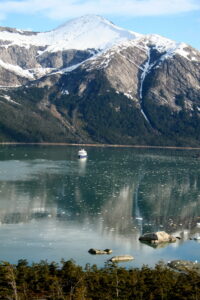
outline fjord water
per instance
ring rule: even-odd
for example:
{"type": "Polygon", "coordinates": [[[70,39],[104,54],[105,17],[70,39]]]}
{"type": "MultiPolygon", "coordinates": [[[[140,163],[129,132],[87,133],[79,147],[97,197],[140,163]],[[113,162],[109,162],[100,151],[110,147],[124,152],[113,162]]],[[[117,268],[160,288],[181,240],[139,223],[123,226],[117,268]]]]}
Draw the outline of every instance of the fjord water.
{"type": "Polygon", "coordinates": [[[114,255],[130,254],[136,259],[123,265],[137,267],[147,264],[151,266],[161,260],[165,262],[176,259],[200,260],[200,243],[193,239],[200,236],[200,159],[197,150],[182,150],[86,147],[88,158],[82,161],[77,158],[78,147],[66,146],[11,146],[1,145],[0,150],[0,238],[1,242],[0,253],[0,259],[15,263],[20,259],[25,258],[31,263],[45,259],[58,262],[63,258],[67,260],[72,258],[79,264],[83,266],[87,263],[103,266],[110,255],[96,256],[87,253],[90,248],[104,249],[111,248],[114,255]],[[164,230],[182,238],[175,243],[155,248],[142,243],[138,239],[141,233],[164,230]]]}

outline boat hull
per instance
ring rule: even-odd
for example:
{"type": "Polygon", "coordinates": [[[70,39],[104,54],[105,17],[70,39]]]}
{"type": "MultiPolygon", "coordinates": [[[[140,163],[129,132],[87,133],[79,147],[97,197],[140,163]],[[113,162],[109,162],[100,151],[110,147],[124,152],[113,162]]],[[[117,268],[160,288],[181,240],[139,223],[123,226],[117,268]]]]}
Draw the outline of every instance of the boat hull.
{"type": "Polygon", "coordinates": [[[78,155],[79,160],[80,159],[87,158],[87,155],[78,155]]]}
{"type": "Polygon", "coordinates": [[[87,151],[86,151],[83,149],[82,149],[78,151],[78,157],[79,159],[84,158],[88,157],[87,156],[87,151]]]}

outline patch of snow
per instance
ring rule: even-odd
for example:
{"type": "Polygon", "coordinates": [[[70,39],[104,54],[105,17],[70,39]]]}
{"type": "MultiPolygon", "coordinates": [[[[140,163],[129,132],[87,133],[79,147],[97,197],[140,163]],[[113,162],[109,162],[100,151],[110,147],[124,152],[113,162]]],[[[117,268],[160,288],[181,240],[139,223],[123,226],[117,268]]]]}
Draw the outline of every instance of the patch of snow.
{"type": "Polygon", "coordinates": [[[53,74],[57,73],[61,73],[62,74],[71,72],[79,67],[83,65],[87,66],[87,63],[90,62],[90,68],[89,68],[85,70],[89,70],[88,71],[93,69],[93,67],[91,67],[91,64],[96,64],[97,60],[101,55],[103,52],[104,51],[100,52],[99,52],[94,55],[95,56],[90,57],[87,59],[77,64],[73,65],[69,67],[58,70],[54,70],[56,71],[51,73],[53,74]]]}
{"type": "Polygon", "coordinates": [[[17,88],[23,85],[16,85],[8,86],[10,85],[4,86],[0,85],[0,89],[7,90],[9,90],[11,88],[17,88]]]}
{"type": "Polygon", "coordinates": [[[160,52],[165,52],[161,59],[162,61],[166,59],[170,58],[177,54],[187,59],[187,60],[191,60],[190,55],[189,48],[188,50],[188,45],[184,43],[178,43],[174,41],[161,37],[159,37],[156,41],[155,39],[156,35],[155,35],[150,38],[151,42],[155,43],[155,44],[154,48],[158,50],[160,52]]]}
{"type": "Polygon", "coordinates": [[[156,69],[160,68],[160,64],[161,66],[160,62],[159,64],[156,64],[158,65],[153,68],[156,69]]]}
{"type": "Polygon", "coordinates": [[[22,77],[28,78],[28,79],[32,80],[34,79],[34,75],[28,70],[25,70],[20,67],[19,66],[6,63],[1,60],[0,61],[0,65],[1,67],[22,77]]]}
{"type": "MultiPolygon", "coordinates": [[[[161,59],[162,61],[166,59],[170,58],[177,54],[189,60],[191,60],[190,55],[190,50],[188,45],[184,43],[180,43],[156,34],[152,34],[148,35],[145,35],[138,39],[136,39],[132,42],[139,45],[144,43],[146,46],[151,47],[161,53],[163,53],[163,55],[161,59]]],[[[195,51],[193,55],[197,55],[197,51],[195,51]]]]}
{"type": "Polygon", "coordinates": [[[175,52],[180,55],[188,59],[188,54],[189,54],[187,50],[186,49],[187,45],[182,43],[183,44],[180,44],[177,48],[175,52]]]}
{"type": "Polygon", "coordinates": [[[143,105],[142,106],[143,102],[142,104],[143,98],[143,87],[144,81],[147,75],[153,67],[154,67],[155,63],[150,64],[150,59],[151,59],[150,55],[151,51],[150,53],[150,49],[151,48],[147,47],[147,60],[143,67],[143,69],[140,80],[140,86],[139,93],[141,109],[141,112],[147,122],[151,125],[151,124],[142,107],[143,105]]]}
{"type": "Polygon", "coordinates": [[[114,108],[116,112],[120,112],[121,109],[120,106],[116,106],[118,107],[114,107],[114,108]]]}
{"type": "Polygon", "coordinates": [[[147,48],[147,58],[148,56],[147,60],[142,69],[142,72],[140,80],[140,86],[139,93],[140,99],[142,99],[143,89],[143,84],[146,77],[146,76],[150,70],[151,69],[150,62],[150,50],[151,49],[147,48]]]}
{"type": "Polygon", "coordinates": [[[90,71],[96,69],[102,69],[107,68],[111,60],[111,52],[110,54],[108,49],[107,51],[102,50],[94,55],[94,56],[89,58],[82,63],[85,64],[86,62],[87,69],[85,70],[90,71]],[[89,61],[89,65],[87,64],[89,61]]]}
{"type": "Polygon", "coordinates": [[[24,31],[20,29],[16,29],[16,31],[18,31],[20,33],[24,33],[24,31]]]}
{"type": "Polygon", "coordinates": [[[4,95],[4,97],[3,95],[4,99],[8,100],[7,101],[17,105],[22,105],[20,104],[15,101],[11,99],[9,95],[4,95]]]}
{"type": "Polygon", "coordinates": [[[55,71],[57,69],[53,68],[41,68],[43,67],[39,68],[28,69],[29,72],[38,78],[39,78],[50,73],[55,71]]]}
{"type": "Polygon", "coordinates": [[[128,98],[133,100],[134,99],[132,95],[129,93],[124,93],[124,95],[128,98]]]}
{"type": "Polygon", "coordinates": [[[101,69],[107,68],[110,62],[110,59],[104,59],[99,65],[99,66],[96,68],[101,69]]]}
{"type": "Polygon", "coordinates": [[[198,58],[195,56],[193,55],[197,55],[197,53],[193,51],[191,53],[191,49],[187,47],[189,46],[188,45],[184,43],[180,43],[175,51],[175,54],[179,54],[180,55],[188,60],[193,61],[198,61],[198,58]],[[191,55],[191,54],[193,54],[192,58],[191,55]]]}
{"type": "Polygon", "coordinates": [[[62,90],[61,93],[63,95],[69,95],[69,91],[67,90],[62,90]]]}
{"type": "Polygon", "coordinates": [[[58,73],[65,74],[63,73],[68,73],[76,69],[84,63],[85,63],[85,61],[80,63],[79,63],[69,67],[61,69],[52,73],[53,74],[58,73]]]}
{"type": "Polygon", "coordinates": [[[45,51],[38,50],[37,53],[38,54],[37,57],[43,54],[45,51]]]}
{"type": "Polygon", "coordinates": [[[150,122],[145,113],[143,109],[141,109],[141,112],[147,122],[150,124],[150,122]]]}
{"type": "Polygon", "coordinates": [[[176,49],[179,45],[180,44],[174,41],[156,34],[145,35],[146,43],[147,44],[149,43],[155,46],[153,47],[158,51],[162,53],[162,52],[166,52],[170,53],[176,49]]]}

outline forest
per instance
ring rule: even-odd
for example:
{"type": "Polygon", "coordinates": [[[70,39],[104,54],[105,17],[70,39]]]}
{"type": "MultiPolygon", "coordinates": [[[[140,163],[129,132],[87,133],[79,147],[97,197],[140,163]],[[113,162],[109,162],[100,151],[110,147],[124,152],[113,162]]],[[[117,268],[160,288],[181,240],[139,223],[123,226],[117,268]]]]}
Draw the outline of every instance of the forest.
{"type": "Polygon", "coordinates": [[[107,262],[103,268],[99,268],[95,265],[86,264],[85,268],[77,265],[73,260],[66,261],[62,259],[60,263],[41,261],[30,265],[27,261],[22,259],[15,265],[5,262],[0,262],[0,299],[9,300],[32,300],[36,299],[41,300],[51,299],[60,300],[107,300],[111,299],[158,300],[176,299],[185,300],[196,300],[200,299],[200,276],[195,272],[177,272],[165,266],[163,262],[159,262],[153,269],[145,265],[139,269],[135,268],[128,269],[109,262],[107,262]]]}

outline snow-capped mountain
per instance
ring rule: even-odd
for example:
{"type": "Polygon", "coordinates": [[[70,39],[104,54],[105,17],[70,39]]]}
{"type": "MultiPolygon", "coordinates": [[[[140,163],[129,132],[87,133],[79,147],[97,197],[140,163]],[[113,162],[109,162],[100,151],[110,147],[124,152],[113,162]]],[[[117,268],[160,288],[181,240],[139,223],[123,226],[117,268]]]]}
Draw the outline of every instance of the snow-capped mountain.
{"type": "Polygon", "coordinates": [[[120,28],[101,17],[97,16],[85,16],[68,22],[56,29],[48,32],[42,33],[29,32],[20,30],[0,27],[0,67],[4,75],[4,70],[9,71],[9,78],[7,77],[6,81],[0,82],[1,86],[13,86],[22,84],[27,81],[36,79],[49,73],[54,72],[61,68],[65,68],[83,61],[98,52],[109,48],[123,41],[134,39],[141,35],[120,28]]]}
{"type": "Polygon", "coordinates": [[[149,44],[158,51],[165,54],[162,59],[178,54],[192,60],[196,60],[198,55],[196,51],[191,51],[186,44],[181,44],[157,35],[144,35],[123,29],[116,26],[107,20],[99,16],[88,15],[67,22],[54,30],[48,32],[40,33],[0,27],[0,67],[3,73],[9,72],[9,76],[6,76],[6,81],[0,80],[0,86],[15,86],[23,84],[27,81],[34,80],[46,75],[63,69],[63,72],[75,69],[82,63],[89,58],[98,58],[103,53],[113,48],[113,52],[130,46],[135,47],[140,47],[141,51],[146,51],[149,44]],[[70,69],[65,69],[70,66],[70,69]]]}
{"type": "Polygon", "coordinates": [[[141,36],[142,35],[121,28],[116,26],[110,22],[103,18],[99,16],[87,15],[67,22],[54,30],[48,32],[40,33],[30,32],[19,30],[1,30],[0,39],[6,41],[10,41],[4,46],[7,47],[14,45],[23,47],[37,46],[46,47],[45,50],[51,52],[62,51],[72,49],[80,50],[93,49],[103,49],[112,47],[113,45],[126,40],[131,40],[141,36]]]}
{"type": "MultiPolygon", "coordinates": [[[[35,115],[44,121],[44,128],[40,129],[39,140],[102,142],[132,144],[138,143],[153,144],[188,144],[198,144],[200,132],[194,128],[199,128],[200,101],[199,97],[200,89],[200,52],[185,43],[179,43],[156,34],[144,35],[120,28],[100,16],[89,15],[69,21],[52,31],[40,33],[0,27],[0,70],[1,102],[11,108],[14,115],[22,112],[25,106],[31,104],[31,108],[36,113],[28,117],[36,126],[35,115]],[[49,114],[49,121],[57,133],[52,139],[50,131],[47,135],[47,125],[42,116],[44,112],[49,114]]],[[[32,140],[35,133],[30,134],[28,139],[32,140]]],[[[6,127],[16,127],[8,123],[6,127]]],[[[22,132],[19,139],[24,139],[22,132]]]]}

